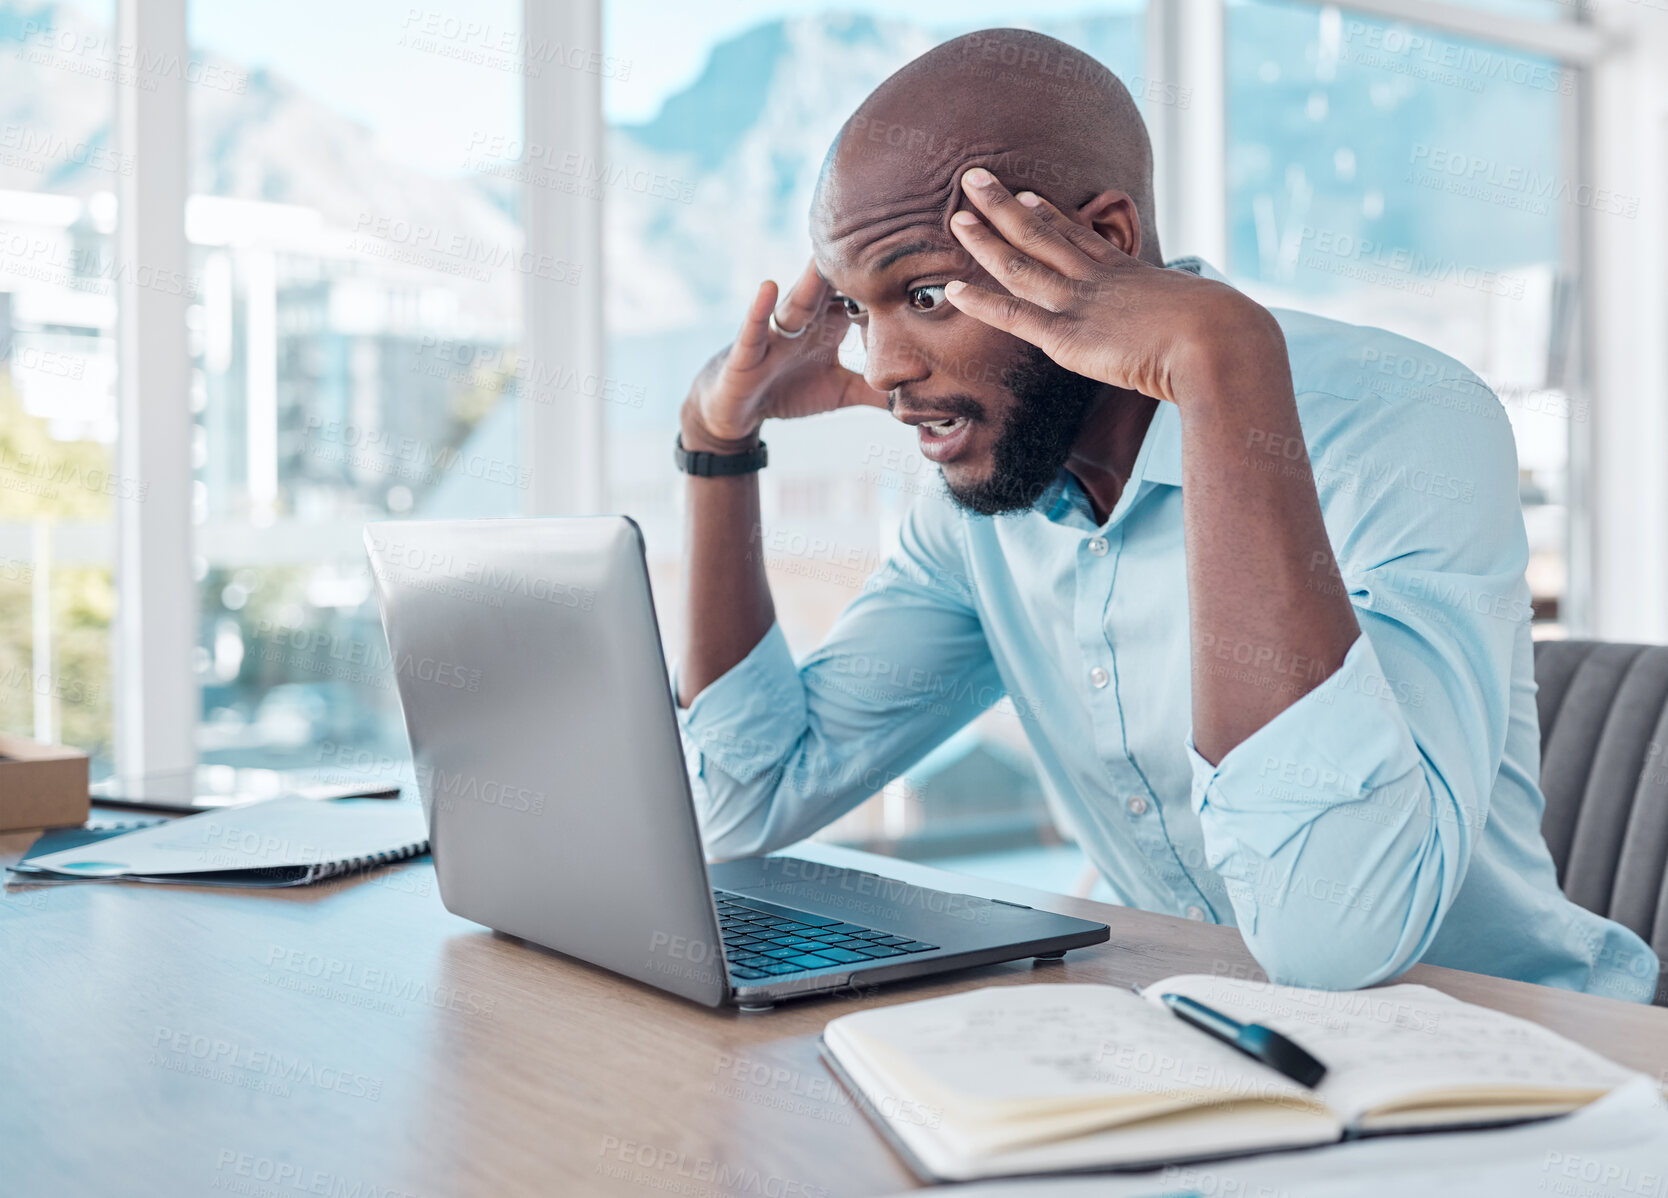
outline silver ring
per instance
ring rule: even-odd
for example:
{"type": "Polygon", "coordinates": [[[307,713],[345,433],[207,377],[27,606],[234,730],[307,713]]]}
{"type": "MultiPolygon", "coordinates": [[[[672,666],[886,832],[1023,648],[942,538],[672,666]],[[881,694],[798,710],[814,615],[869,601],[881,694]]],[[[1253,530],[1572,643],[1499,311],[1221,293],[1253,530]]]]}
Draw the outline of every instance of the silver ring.
{"type": "Polygon", "coordinates": [[[771,330],[786,339],[795,339],[802,336],[808,331],[809,323],[796,330],[790,331],[780,327],[773,309],[770,315],[768,324],[771,330]]]}

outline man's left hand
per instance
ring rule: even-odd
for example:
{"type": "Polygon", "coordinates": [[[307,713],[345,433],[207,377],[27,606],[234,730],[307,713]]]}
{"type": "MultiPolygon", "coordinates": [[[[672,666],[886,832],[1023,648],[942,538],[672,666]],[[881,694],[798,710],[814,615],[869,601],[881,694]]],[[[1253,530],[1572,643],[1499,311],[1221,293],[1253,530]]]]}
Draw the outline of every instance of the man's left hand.
{"type": "Polygon", "coordinates": [[[964,209],[952,217],[950,226],[964,247],[1006,294],[957,280],[947,286],[946,295],[959,310],[1039,347],[1060,366],[1098,381],[1185,406],[1189,398],[1247,361],[1244,355],[1284,362],[1284,341],[1272,314],[1231,287],[1184,272],[1156,267],[1129,255],[1095,230],[1066,217],[1048,201],[1030,192],[1010,193],[989,171],[977,167],[963,174],[964,193],[984,218],[964,209]]]}

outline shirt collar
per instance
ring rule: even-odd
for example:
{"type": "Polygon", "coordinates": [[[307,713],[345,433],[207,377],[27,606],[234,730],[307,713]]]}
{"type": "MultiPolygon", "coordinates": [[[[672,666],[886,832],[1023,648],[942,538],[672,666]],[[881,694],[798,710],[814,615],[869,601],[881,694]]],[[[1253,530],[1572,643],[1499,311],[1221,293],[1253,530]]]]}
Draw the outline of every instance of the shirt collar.
{"type": "Polygon", "coordinates": [[[1179,410],[1174,403],[1160,401],[1149,424],[1128,485],[1135,486],[1143,482],[1178,487],[1182,485],[1181,433],[1179,410]]]}
{"type": "Polygon", "coordinates": [[[1165,262],[1165,268],[1183,270],[1217,282],[1228,283],[1227,279],[1207,261],[1197,256],[1188,255],[1165,262]]]}

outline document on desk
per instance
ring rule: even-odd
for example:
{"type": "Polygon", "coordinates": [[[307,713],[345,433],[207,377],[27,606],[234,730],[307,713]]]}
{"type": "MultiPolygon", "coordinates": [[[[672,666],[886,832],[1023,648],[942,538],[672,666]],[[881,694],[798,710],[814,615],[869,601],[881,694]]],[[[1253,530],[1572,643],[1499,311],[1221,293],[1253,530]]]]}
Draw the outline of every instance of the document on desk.
{"type": "Polygon", "coordinates": [[[824,1055],[863,1102],[865,1110],[923,1179],[954,1180],[1085,1169],[1147,1169],[1180,1161],[1324,1144],[1386,1132],[1495,1125],[1568,1113],[1640,1076],[1535,1024],[1458,1000],[1426,987],[1404,984],[1365,991],[1327,992],[1196,975],[1168,978],[1147,988],[1144,996],[1100,985],[1044,984],[999,987],[855,1013],[830,1022],[824,1034],[824,1055]],[[1244,1023],[1264,1024],[1288,1037],[1327,1066],[1326,1077],[1311,1089],[1213,1039],[1164,1010],[1160,994],[1183,994],[1244,1023]]]}
{"type": "Polygon", "coordinates": [[[294,886],[411,857],[428,851],[426,821],[419,803],[384,799],[319,801],[291,796],[197,814],[19,861],[10,871],[21,881],[131,881],[248,887],[294,886]]]}
{"type": "Polygon", "coordinates": [[[1513,1198],[1539,1194],[1572,1198],[1658,1198],[1668,1191],[1668,1106],[1657,1086],[1643,1076],[1565,1118],[1523,1126],[1456,1134],[1399,1136],[1350,1142],[1320,1149],[1169,1167],[1146,1174],[996,1182],[947,1187],[937,1192],[956,1198],[1192,1198],[1266,1195],[1272,1198],[1513,1198]]]}

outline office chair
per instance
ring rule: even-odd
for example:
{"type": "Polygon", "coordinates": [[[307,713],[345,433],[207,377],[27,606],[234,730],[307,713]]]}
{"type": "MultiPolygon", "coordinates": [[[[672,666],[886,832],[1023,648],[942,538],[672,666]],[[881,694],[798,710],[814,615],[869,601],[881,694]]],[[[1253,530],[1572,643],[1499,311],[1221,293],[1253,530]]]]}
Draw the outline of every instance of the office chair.
{"type": "MultiPolygon", "coordinates": [[[[1668,660],[1668,647],[1581,641],[1541,641],[1534,644],[1541,740],[1541,784],[1547,800],[1542,825],[1563,889],[1573,902],[1635,930],[1668,963],[1668,660]]],[[[1668,982],[1659,980],[1655,1004],[1668,1006],[1668,982]]]]}

